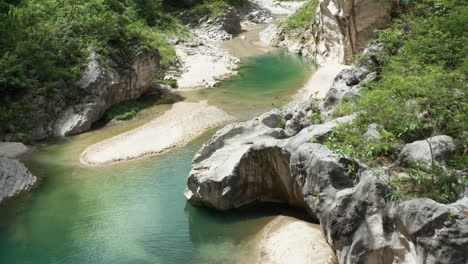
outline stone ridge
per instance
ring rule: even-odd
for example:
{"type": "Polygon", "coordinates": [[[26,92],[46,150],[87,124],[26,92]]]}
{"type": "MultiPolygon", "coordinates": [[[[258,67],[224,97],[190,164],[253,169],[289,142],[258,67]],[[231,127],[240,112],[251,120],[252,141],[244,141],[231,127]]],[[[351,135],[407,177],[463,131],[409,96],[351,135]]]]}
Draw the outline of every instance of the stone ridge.
{"type": "Polygon", "coordinates": [[[303,209],[311,216],[319,221],[327,241],[335,251],[339,263],[367,263],[371,264],[390,263],[467,263],[468,233],[468,198],[465,193],[457,203],[443,205],[429,199],[416,199],[397,203],[390,200],[389,174],[386,167],[369,169],[357,160],[335,153],[321,144],[333,129],[341,123],[352,122],[355,116],[346,116],[321,124],[314,124],[306,117],[321,108],[325,116],[330,116],[335,104],[347,94],[346,90],[358,88],[359,82],[375,74],[364,69],[365,73],[361,70],[345,70],[335,80],[334,87],[340,87],[340,92],[330,90],[325,99],[326,105],[312,101],[301,103],[293,102],[281,110],[275,109],[250,121],[230,125],[218,131],[209,141],[204,144],[195,157],[184,194],[192,205],[209,207],[219,210],[227,210],[254,203],[269,202],[279,202],[303,209]]]}

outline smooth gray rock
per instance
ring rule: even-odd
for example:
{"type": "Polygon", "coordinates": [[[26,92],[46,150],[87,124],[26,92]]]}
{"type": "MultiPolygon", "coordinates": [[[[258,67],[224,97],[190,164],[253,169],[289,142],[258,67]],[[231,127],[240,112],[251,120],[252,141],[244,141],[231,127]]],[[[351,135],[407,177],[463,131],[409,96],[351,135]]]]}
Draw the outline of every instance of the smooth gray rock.
{"type": "Polygon", "coordinates": [[[456,148],[451,137],[444,135],[440,135],[429,138],[425,140],[416,141],[405,145],[399,155],[399,161],[406,163],[418,163],[424,165],[430,165],[433,157],[435,162],[439,162],[447,160],[451,155],[455,152],[456,148]],[[431,153],[431,147],[432,149],[432,156],[431,153]]]}
{"type": "Polygon", "coordinates": [[[64,136],[76,134],[89,130],[94,122],[100,119],[107,109],[113,105],[123,101],[135,99],[152,90],[157,86],[152,79],[159,69],[160,65],[160,56],[158,50],[154,49],[153,50],[138,53],[133,59],[131,63],[132,67],[128,74],[120,74],[114,69],[100,65],[96,58],[96,54],[93,53],[90,61],[80,80],[80,85],[83,90],[90,94],[90,98],[85,98],[84,103],[73,105],[63,111],[53,124],[51,134],[58,136],[64,136]]]}
{"type": "Polygon", "coordinates": [[[403,202],[398,205],[395,214],[396,218],[403,228],[405,234],[414,237],[433,229],[437,226],[443,225],[451,212],[449,207],[438,203],[430,199],[424,198],[416,199],[403,202]]]}
{"type": "Polygon", "coordinates": [[[37,180],[20,161],[3,156],[0,156],[0,203],[5,199],[10,198],[18,194],[27,190],[32,187],[37,180]]]}
{"type": "Polygon", "coordinates": [[[466,215],[468,212],[468,205],[465,197],[459,202],[447,205],[440,204],[430,199],[422,198],[403,202],[397,205],[392,217],[397,227],[408,239],[413,244],[418,263],[467,263],[468,259],[468,254],[465,252],[468,247],[468,219],[466,215]]]}
{"type": "Polygon", "coordinates": [[[357,99],[361,97],[360,90],[360,82],[364,80],[370,73],[369,70],[363,67],[358,68],[344,69],[336,76],[332,85],[326,95],[321,107],[325,115],[330,115],[333,111],[336,105],[343,103],[347,99],[357,99]]]}
{"type": "Polygon", "coordinates": [[[390,176],[386,168],[368,169],[357,161],[335,153],[319,143],[309,143],[311,138],[320,143],[340,123],[353,121],[354,116],[343,117],[323,124],[306,126],[297,133],[291,133],[275,124],[281,119],[292,120],[295,112],[307,111],[308,104],[291,103],[282,110],[274,110],[247,122],[230,125],[218,131],[208,142],[204,144],[194,159],[184,195],[192,205],[211,207],[220,210],[227,210],[258,202],[281,202],[302,209],[320,222],[327,241],[335,250],[339,263],[367,263],[371,264],[390,263],[465,263],[466,259],[465,253],[468,237],[466,216],[468,212],[466,198],[452,205],[443,205],[428,199],[414,200],[395,204],[389,200],[390,188],[388,184],[390,176]]]}
{"type": "Polygon", "coordinates": [[[18,158],[23,155],[27,153],[30,149],[30,148],[22,143],[18,142],[0,142],[0,156],[5,156],[9,158],[18,158]]]}

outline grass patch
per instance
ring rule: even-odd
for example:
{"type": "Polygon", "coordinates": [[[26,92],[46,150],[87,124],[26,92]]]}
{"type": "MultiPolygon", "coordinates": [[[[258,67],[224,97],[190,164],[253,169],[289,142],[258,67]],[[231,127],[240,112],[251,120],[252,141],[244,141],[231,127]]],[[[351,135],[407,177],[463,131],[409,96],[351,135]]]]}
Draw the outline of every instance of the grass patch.
{"type": "Polygon", "coordinates": [[[390,183],[392,191],[393,200],[401,199],[406,200],[422,197],[426,197],[445,204],[454,202],[458,199],[458,195],[466,188],[468,188],[468,175],[461,176],[461,178],[451,174],[447,169],[441,166],[435,166],[432,168],[423,168],[415,166],[412,168],[398,168],[401,169],[400,177],[395,177],[390,183]]]}
{"type": "Polygon", "coordinates": [[[316,11],[319,1],[317,0],[310,0],[298,11],[294,14],[289,17],[284,21],[280,24],[287,30],[303,30],[306,28],[310,27],[314,19],[316,11]]]}

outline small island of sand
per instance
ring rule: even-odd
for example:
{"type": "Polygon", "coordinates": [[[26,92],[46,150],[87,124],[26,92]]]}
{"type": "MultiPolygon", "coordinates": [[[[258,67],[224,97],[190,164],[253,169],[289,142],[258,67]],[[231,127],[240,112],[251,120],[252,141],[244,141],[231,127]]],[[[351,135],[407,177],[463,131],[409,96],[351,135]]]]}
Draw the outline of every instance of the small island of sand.
{"type": "Polygon", "coordinates": [[[181,102],[174,104],[172,108],[161,116],[142,126],[97,143],[87,148],[81,155],[80,159],[81,163],[89,165],[103,165],[120,161],[135,159],[148,155],[158,154],[174,147],[182,145],[190,141],[209,129],[213,128],[224,123],[235,120],[235,118],[223,111],[215,107],[208,104],[206,101],[195,103],[181,102]]]}

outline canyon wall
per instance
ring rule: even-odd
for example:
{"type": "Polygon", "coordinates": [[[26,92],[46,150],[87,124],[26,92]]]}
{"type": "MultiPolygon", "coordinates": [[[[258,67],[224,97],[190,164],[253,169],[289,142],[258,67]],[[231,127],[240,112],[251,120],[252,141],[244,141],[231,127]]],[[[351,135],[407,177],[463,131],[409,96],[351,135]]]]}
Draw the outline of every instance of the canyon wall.
{"type": "Polygon", "coordinates": [[[262,40],[273,45],[287,48],[289,50],[303,55],[309,57],[316,58],[319,63],[329,61],[347,64],[351,64],[358,53],[362,51],[369,41],[375,37],[375,30],[386,26],[390,18],[390,14],[393,4],[393,0],[377,1],[379,0],[320,0],[316,12],[315,16],[308,27],[292,30],[288,30],[286,26],[273,24],[268,27],[261,35],[262,40]]]}
{"type": "Polygon", "coordinates": [[[80,133],[90,129],[92,124],[101,118],[107,109],[113,105],[123,101],[135,99],[155,88],[155,84],[153,79],[159,68],[160,64],[160,59],[159,52],[155,49],[138,53],[132,60],[130,64],[131,68],[125,73],[121,73],[110,67],[103,67],[96,59],[93,53],[91,60],[86,69],[80,81],[80,87],[89,94],[83,103],[71,106],[61,113],[53,126],[53,135],[60,136],[66,136],[80,133]]]}
{"type": "Polygon", "coordinates": [[[155,89],[154,77],[160,68],[160,57],[158,49],[151,49],[134,54],[129,60],[127,69],[118,69],[114,62],[109,62],[105,65],[97,58],[97,54],[92,53],[88,65],[84,70],[79,81],[79,88],[73,89],[64,85],[56,89],[51,100],[36,96],[31,98],[33,110],[32,118],[26,122],[26,128],[33,140],[40,140],[52,136],[64,136],[76,134],[89,130],[94,122],[100,119],[108,108],[122,101],[135,99],[155,89]],[[66,93],[75,93],[75,103],[66,101],[66,93]]]}

